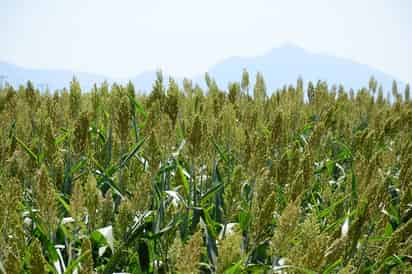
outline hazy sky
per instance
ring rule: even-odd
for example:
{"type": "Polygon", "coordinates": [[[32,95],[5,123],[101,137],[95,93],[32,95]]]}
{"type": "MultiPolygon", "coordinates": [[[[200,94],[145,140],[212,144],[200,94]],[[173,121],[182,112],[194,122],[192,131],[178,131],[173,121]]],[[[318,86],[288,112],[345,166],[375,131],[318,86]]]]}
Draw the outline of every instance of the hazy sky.
{"type": "Polygon", "coordinates": [[[284,0],[209,0],[205,1],[187,0],[148,0],[142,1],[64,0],[0,0],[0,60],[32,68],[58,68],[101,73],[116,77],[132,76],[144,71],[160,68],[177,76],[192,76],[204,72],[213,64],[227,57],[262,55],[271,48],[287,43],[294,43],[310,51],[348,58],[375,67],[393,75],[404,81],[412,82],[412,0],[376,0],[372,1],[352,0],[339,1],[325,0],[284,0]]]}

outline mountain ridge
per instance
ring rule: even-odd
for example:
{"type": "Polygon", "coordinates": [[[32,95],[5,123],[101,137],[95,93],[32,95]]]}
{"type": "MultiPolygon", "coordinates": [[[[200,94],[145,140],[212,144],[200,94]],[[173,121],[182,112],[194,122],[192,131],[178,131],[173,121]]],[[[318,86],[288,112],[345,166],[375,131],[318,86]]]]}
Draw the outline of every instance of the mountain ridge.
{"type": "MultiPolygon", "coordinates": [[[[347,88],[358,89],[367,85],[370,77],[374,76],[386,90],[390,90],[393,79],[397,81],[399,87],[401,88],[406,84],[395,77],[371,66],[353,61],[349,59],[318,53],[313,53],[293,44],[288,43],[279,47],[271,49],[261,55],[251,57],[233,56],[216,63],[209,68],[208,74],[213,77],[220,88],[225,89],[229,82],[240,81],[243,69],[247,69],[250,75],[252,86],[257,72],[261,72],[264,76],[269,93],[286,85],[295,84],[298,77],[302,77],[305,82],[323,80],[336,85],[342,84],[347,88]]],[[[156,77],[156,71],[146,71],[132,77],[118,78],[111,77],[103,74],[86,72],[78,72],[66,69],[40,69],[26,68],[6,62],[0,62],[0,75],[7,75],[6,82],[16,87],[23,84],[30,80],[37,85],[43,87],[47,85],[50,90],[61,89],[68,86],[72,77],[76,76],[84,90],[90,90],[95,83],[100,84],[104,81],[111,83],[127,83],[130,79],[135,85],[137,90],[149,92],[156,77]]],[[[205,88],[204,75],[200,75],[190,78],[197,84],[205,88]]],[[[174,77],[177,82],[181,83],[184,77],[174,77]]],[[[165,80],[171,75],[164,75],[165,80]]]]}
{"type": "Polygon", "coordinates": [[[243,67],[246,67],[251,75],[256,75],[257,72],[261,72],[265,79],[267,85],[271,90],[275,90],[289,84],[295,84],[298,78],[303,77],[305,84],[309,81],[317,82],[319,80],[327,81],[330,85],[335,84],[337,85],[342,84],[347,88],[359,89],[368,85],[368,80],[372,75],[387,91],[391,88],[393,79],[397,81],[399,87],[403,88],[405,84],[397,78],[386,73],[369,65],[356,62],[347,58],[343,58],[321,53],[312,53],[298,46],[288,44],[278,48],[274,48],[259,56],[253,57],[239,57],[229,58],[212,66],[209,70],[209,74],[214,77],[219,86],[225,85],[226,79],[239,79],[243,67]]]}

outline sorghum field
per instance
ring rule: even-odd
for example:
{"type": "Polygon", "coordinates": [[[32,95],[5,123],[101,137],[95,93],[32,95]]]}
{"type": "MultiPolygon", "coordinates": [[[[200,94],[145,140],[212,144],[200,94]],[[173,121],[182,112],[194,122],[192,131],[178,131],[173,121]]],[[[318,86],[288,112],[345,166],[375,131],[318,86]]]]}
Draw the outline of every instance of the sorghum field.
{"type": "Polygon", "coordinates": [[[78,81],[74,78],[68,90],[39,92],[31,82],[17,89],[6,85],[0,92],[0,271],[6,273],[260,273],[412,273],[412,105],[408,85],[405,90],[398,90],[395,81],[389,96],[372,77],[367,88],[354,91],[343,87],[329,86],[324,82],[303,84],[302,80],[273,92],[266,90],[263,77],[258,73],[255,85],[250,86],[248,73],[244,71],[240,81],[229,84],[227,90],[220,90],[214,80],[206,74],[207,89],[202,89],[186,79],[182,88],[172,79],[165,80],[159,71],[151,93],[145,95],[132,85],[103,84],[83,92],[78,81]]]}

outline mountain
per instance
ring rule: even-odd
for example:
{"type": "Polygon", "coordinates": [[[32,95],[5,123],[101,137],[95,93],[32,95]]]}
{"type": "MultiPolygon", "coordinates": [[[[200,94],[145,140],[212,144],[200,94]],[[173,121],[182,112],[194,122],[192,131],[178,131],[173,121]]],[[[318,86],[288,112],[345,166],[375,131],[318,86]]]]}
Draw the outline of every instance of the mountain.
{"type": "MultiPolygon", "coordinates": [[[[264,76],[269,93],[285,85],[294,84],[300,75],[306,82],[310,80],[314,82],[324,80],[331,84],[342,84],[348,88],[358,89],[368,84],[369,77],[373,75],[386,90],[390,90],[393,80],[397,80],[399,88],[403,88],[404,84],[395,77],[367,65],[357,63],[353,61],[328,55],[312,53],[293,45],[289,44],[272,50],[261,56],[251,57],[231,57],[212,66],[208,71],[222,89],[226,88],[229,82],[240,81],[243,67],[249,71],[252,85],[257,72],[261,72],[264,76]]],[[[138,90],[149,91],[156,77],[154,70],[146,72],[130,78],[116,79],[105,75],[64,70],[29,69],[6,63],[0,63],[0,75],[7,76],[6,81],[13,86],[24,84],[29,80],[33,81],[37,86],[43,88],[46,84],[50,90],[60,89],[69,85],[70,81],[74,75],[80,82],[83,89],[90,90],[95,82],[100,85],[103,81],[125,83],[129,80],[133,82],[138,90]]],[[[204,74],[193,78],[194,82],[204,87],[204,74]]],[[[175,78],[180,84],[182,78],[175,78]]],[[[164,76],[166,84],[168,76],[164,76]]]]}
{"type": "Polygon", "coordinates": [[[68,86],[73,77],[76,76],[79,80],[82,87],[88,90],[92,88],[94,83],[100,83],[105,80],[112,81],[112,79],[103,75],[65,70],[57,70],[35,69],[29,69],[10,64],[1,61],[0,66],[0,75],[8,77],[4,80],[13,86],[17,87],[22,84],[25,85],[28,80],[31,80],[37,87],[42,88],[47,85],[50,90],[61,89],[68,86]]]}
{"type": "MultiPolygon", "coordinates": [[[[128,78],[115,78],[100,74],[70,71],[71,70],[29,69],[4,62],[0,62],[0,86],[1,84],[1,77],[6,76],[4,81],[15,87],[26,84],[28,80],[32,81],[38,88],[42,90],[46,88],[46,86],[52,91],[57,89],[68,88],[71,80],[75,77],[80,83],[83,90],[88,91],[92,89],[95,83],[98,85],[106,81],[109,83],[117,83],[126,84],[130,79],[138,90],[146,91],[150,90],[156,78],[156,71],[149,71],[138,74],[136,77],[128,78]]],[[[165,83],[169,76],[164,74],[165,83]]]]}
{"type": "Polygon", "coordinates": [[[331,84],[343,84],[345,87],[357,89],[367,86],[370,77],[374,76],[378,81],[386,90],[390,90],[392,85],[392,81],[396,80],[400,88],[405,85],[395,77],[378,70],[367,65],[357,63],[346,59],[320,54],[311,53],[299,47],[290,44],[275,48],[261,56],[245,58],[243,57],[232,57],[218,63],[209,69],[210,76],[214,78],[220,87],[226,87],[229,81],[241,80],[242,68],[247,68],[251,78],[251,82],[254,82],[254,78],[257,72],[262,72],[269,91],[276,90],[284,85],[295,84],[300,75],[306,82],[310,80],[316,83],[319,80],[324,80],[331,84]]]}

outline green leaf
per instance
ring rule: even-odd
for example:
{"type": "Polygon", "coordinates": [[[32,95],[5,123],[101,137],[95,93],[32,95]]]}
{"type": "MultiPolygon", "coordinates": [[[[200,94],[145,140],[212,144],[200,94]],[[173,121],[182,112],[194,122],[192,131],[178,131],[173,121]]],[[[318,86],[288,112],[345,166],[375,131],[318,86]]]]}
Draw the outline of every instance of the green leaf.
{"type": "Polygon", "coordinates": [[[271,269],[271,266],[267,265],[259,264],[249,264],[245,267],[244,271],[247,273],[251,273],[249,272],[256,273],[265,273],[265,271],[267,271],[271,269]]]}
{"type": "Polygon", "coordinates": [[[106,178],[106,179],[102,181],[102,183],[98,186],[101,187],[105,185],[109,186],[115,194],[119,196],[123,199],[124,197],[120,189],[114,181],[108,178],[106,178]]]}
{"type": "Polygon", "coordinates": [[[72,274],[74,270],[78,267],[83,260],[90,254],[90,250],[88,250],[85,252],[77,258],[75,260],[71,260],[69,264],[64,273],[67,274],[72,274]]]}
{"type": "Polygon", "coordinates": [[[321,218],[326,217],[333,213],[333,210],[339,205],[345,201],[348,197],[348,195],[346,195],[340,199],[333,204],[327,208],[323,210],[319,213],[319,217],[321,218]]]}
{"type": "Polygon", "coordinates": [[[190,186],[185,174],[184,173],[182,166],[179,164],[177,164],[176,181],[182,185],[184,189],[185,195],[187,197],[189,197],[190,193],[190,186]]]}
{"type": "Polygon", "coordinates": [[[217,233],[214,227],[216,223],[211,219],[209,214],[208,214],[207,210],[203,210],[204,216],[204,218],[201,218],[201,224],[205,226],[206,226],[205,232],[205,236],[208,258],[209,256],[209,260],[213,266],[217,266],[217,250],[216,239],[217,233]]]}
{"type": "Polygon", "coordinates": [[[75,165],[70,169],[69,173],[71,176],[80,170],[85,166],[87,162],[85,158],[82,159],[75,165]]]}
{"type": "Polygon", "coordinates": [[[41,227],[40,223],[39,225],[38,223],[36,227],[33,231],[33,234],[42,244],[45,248],[50,261],[53,262],[60,260],[57,252],[56,249],[46,234],[41,227]]]}
{"type": "Polygon", "coordinates": [[[148,116],[144,109],[137,101],[137,100],[129,95],[128,96],[129,98],[132,103],[137,111],[144,116],[145,119],[147,119],[147,115],[148,116]]]}
{"type": "Polygon", "coordinates": [[[119,169],[123,168],[127,163],[139,150],[144,143],[146,139],[144,138],[138,142],[125,158],[119,163],[118,168],[119,169]]]}
{"type": "Polygon", "coordinates": [[[384,236],[389,237],[392,235],[393,231],[392,225],[389,223],[387,223],[386,227],[385,225],[384,236]]]}
{"type": "Polygon", "coordinates": [[[56,193],[56,195],[55,193],[57,199],[64,208],[66,211],[70,212],[70,208],[69,204],[65,201],[61,194],[56,193]]]}
{"type": "Polygon", "coordinates": [[[129,251],[130,255],[129,254],[130,258],[128,267],[128,271],[132,273],[133,274],[138,274],[143,273],[142,268],[141,270],[140,260],[138,252],[135,252],[129,251]]]}
{"type": "Polygon", "coordinates": [[[171,222],[161,229],[150,238],[160,238],[162,235],[178,226],[180,224],[181,220],[178,218],[174,218],[171,222]]]}
{"type": "Polygon", "coordinates": [[[250,212],[244,210],[239,213],[239,224],[242,231],[247,231],[249,227],[251,220],[251,216],[250,212]]]}
{"type": "Polygon", "coordinates": [[[230,267],[224,271],[224,274],[236,274],[241,272],[242,270],[242,260],[239,260],[238,262],[230,267]]]}
{"type": "Polygon", "coordinates": [[[69,132],[65,131],[63,131],[65,132],[55,138],[54,141],[55,145],[58,145],[64,142],[69,136],[70,135],[69,132]]]}
{"type": "Polygon", "coordinates": [[[351,171],[352,174],[351,187],[352,200],[355,206],[356,204],[357,206],[358,200],[357,181],[357,179],[354,171],[352,166],[351,171]]]}
{"type": "Polygon", "coordinates": [[[224,185],[224,183],[222,182],[220,183],[219,183],[210,189],[204,194],[202,196],[200,200],[201,204],[204,205],[205,205],[206,201],[207,201],[215,195],[224,185]]]}
{"type": "Polygon", "coordinates": [[[217,226],[219,226],[219,223],[215,222],[211,217],[208,211],[209,210],[203,209],[203,215],[204,217],[202,219],[204,222],[209,232],[213,238],[216,238],[217,236],[217,232],[215,228],[217,226]]]}
{"type": "Polygon", "coordinates": [[[327,267],[322,273],[325,274],[334,273],[335,269],[336,271],[337,266],[339,266],[342,262],[342,258],[339,259],[335,262],[327,267]]]}
{"type": "Polygon", "coordinates": [[[95,230],[97,231],[92,232],[91,237],[92,240],[99,245],[102,246],[106,245],[110,247],[111,251],[114,252],[114,245],[113,230],[112,226],[108,226],[95,230]]]}
{"type": "Polygon", "coordinates": [[[226,162],[228,161],[228,159],[226,155],[223,151],[218,144],[213,141],[213,144],[221,158],[226,162]]]}
{"type": "Polygon", "coordinates": [[[39,161],[39,159],[37,155],[22,141],[18,138],[19,137],[14,136],[15,139],[23,148],[29,155],[31,158],[37,162],[39,161]]]}
{"type": "Polygon", "coordinates": [[[91,133],[96,135],[98,136],[101,143],[102,144],[104,144],[106,141],[106,139],[103,133],[103,131],[98,128],[94,126],[95,127],[92,127],[90,131],[91,133]]]}

